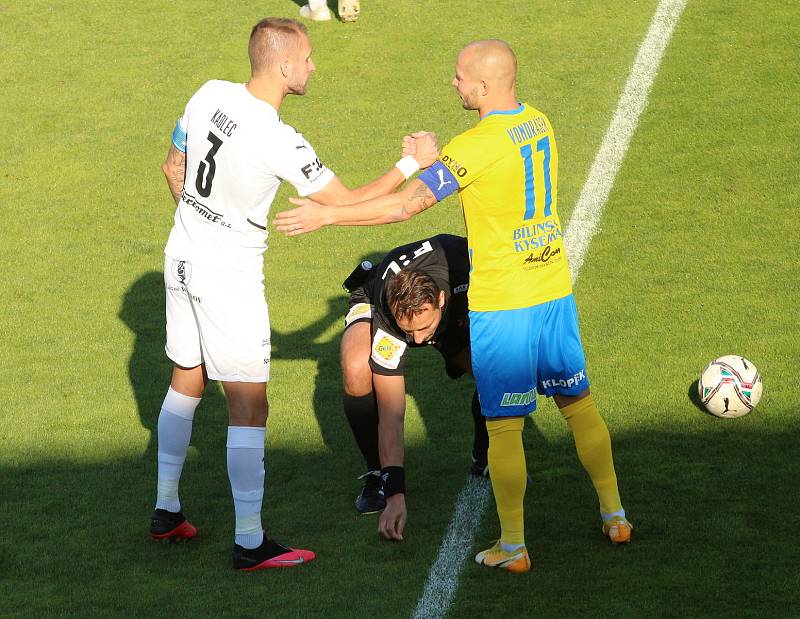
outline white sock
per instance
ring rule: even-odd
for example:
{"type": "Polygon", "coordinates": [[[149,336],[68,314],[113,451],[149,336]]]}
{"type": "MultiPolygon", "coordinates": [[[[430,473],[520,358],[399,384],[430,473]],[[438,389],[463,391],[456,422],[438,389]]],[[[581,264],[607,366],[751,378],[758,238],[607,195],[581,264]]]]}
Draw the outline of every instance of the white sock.
{"type": "Polygon", "coordinates": [[[327,0],[308,0],[308,3],[311,10],[315,11],[327,6],[327,0]]]}
{"type": "Polygon", "coordinates": [[[227,465],[234,503],[236,520],[235,541],[240,546],[251,549],[260,546],[263,541],[263,528],[261,522],[261,510],[264,492],[264,445],[266,429],[262,427],[229,426],[227,441],[227,465]]]}
{"type": "Polygon", "coordinates": [[[179,512],[181,508],[178,493],[179,480],[190,442],[194,413],[200,399],[178,393],[170,387],[163,402],[158,421],[158,473],[156,509],[162,509],[172,512],[179,512]]]}

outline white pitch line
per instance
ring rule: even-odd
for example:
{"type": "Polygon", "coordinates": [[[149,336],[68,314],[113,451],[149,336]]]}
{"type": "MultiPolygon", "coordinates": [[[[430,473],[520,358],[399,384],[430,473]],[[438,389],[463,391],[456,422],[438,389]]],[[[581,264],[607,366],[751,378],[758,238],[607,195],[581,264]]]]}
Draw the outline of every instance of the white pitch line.
{"type": "Polygon", "coordinates": [[[647,34],[638,52],[616,110],[590,171],[565,233],[565,241],[573,282],[576,280],[585,258],[590,241],[599,230],[599,220],[615,179],[638,123],[639,116],[646,106],[647,98],[665,50],[687,0],[662,0],[658,6],[647,34]]]}
{"type": "Polygon", "coordinates": [[[440,548],[438,556],[429,573],[425,589],[419,601],[413,619],[426,619],[432,617],[443,617],[446,613],[458,587],[458,576],[464,561],[470,553],[475,535],[491,493],[490,482],[482,478],[470,477],[458,496],[453,516],[440,548]]]}
{"type": "MultiPolygon", "coordinates": [[[[573,282],[575,281],[583,264],[590,241],[599,230],[600,217],[643,110],[663,55],[687,0],[660,0],[646,36],[639,49],[614,115],[590,170],[564,236],[573,282]]],[[[413,615],[414,619],[439,619],[447,613],[458,586],[459,577],[465,559],[473,546],[474,537],[491,493],[490,485],[482,480],[469,479],[459,495],[452,518],[413,615]]]]}

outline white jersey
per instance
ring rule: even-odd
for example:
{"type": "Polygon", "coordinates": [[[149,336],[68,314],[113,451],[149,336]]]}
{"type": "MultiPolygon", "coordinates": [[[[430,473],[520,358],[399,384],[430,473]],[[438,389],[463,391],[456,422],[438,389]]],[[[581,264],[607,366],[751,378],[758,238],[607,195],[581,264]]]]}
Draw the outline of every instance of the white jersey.
{"type": "Polygon", "coordinates": [[[173,145],[187,154],[184,187],[175,215],[175,222],[164,253],[170,258],[260,274],[263,270],[263,254],[267,246],[267,215],[282,179],[290,182],[302,197],[323,189],[335,174],[322,164],[311,145],[292,127],[282,122],[273,106],[251,95],[244,85],[214,79],[203,85],[189,101],[173,135],[173,145]]]}

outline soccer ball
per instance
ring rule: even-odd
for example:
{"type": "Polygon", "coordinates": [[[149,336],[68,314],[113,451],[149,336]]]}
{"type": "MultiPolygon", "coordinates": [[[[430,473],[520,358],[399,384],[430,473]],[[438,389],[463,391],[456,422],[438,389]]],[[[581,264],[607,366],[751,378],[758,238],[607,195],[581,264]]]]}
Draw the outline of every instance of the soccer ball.
{"type": "Polygon", "coordinates": [[[702,373],[698,383],[698,391],[700,399],[709,413],[718,417],[727,418],[735,418],[748,414],[758,403],[761,397],[763,388],[761,376],[755,366],[748,360],[740,356],[728,355],[717,358],[711,362],[702,373]]]}

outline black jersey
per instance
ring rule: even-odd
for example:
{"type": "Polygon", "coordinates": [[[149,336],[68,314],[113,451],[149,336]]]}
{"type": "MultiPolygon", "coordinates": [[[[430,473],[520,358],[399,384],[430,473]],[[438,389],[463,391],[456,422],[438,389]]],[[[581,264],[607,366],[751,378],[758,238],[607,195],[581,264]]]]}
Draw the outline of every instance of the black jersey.
{"type": "Polygon", "coordinates": [[[427,239],[401,246],[388,253],[378,265],[366,270],[363,262],[344,283],[350,294],[350,310],[346,319],[346,326],[362,320],[371,320],[372,338],[370,365],[373,372],[383,375],[402,375],[406,348],[432,345],[444,355],[448,375],[454,378],[464,373],[448,362],[469,346],[469,329],[467,295],[469,276],[469,258],[466,238],[447,234],[442,234],[427,239]],[[424,344],[416,344],[396,323],[386,301],[386,286],[397,273],[407,269],[422,271],[429,275],[444,292],[445,300],[441,321],[432,339],[424,344]]]}

